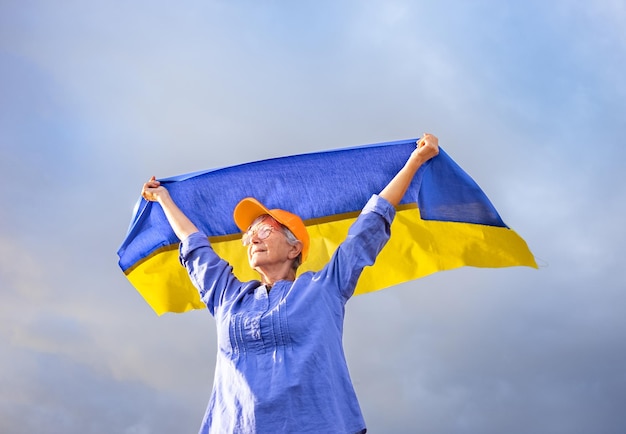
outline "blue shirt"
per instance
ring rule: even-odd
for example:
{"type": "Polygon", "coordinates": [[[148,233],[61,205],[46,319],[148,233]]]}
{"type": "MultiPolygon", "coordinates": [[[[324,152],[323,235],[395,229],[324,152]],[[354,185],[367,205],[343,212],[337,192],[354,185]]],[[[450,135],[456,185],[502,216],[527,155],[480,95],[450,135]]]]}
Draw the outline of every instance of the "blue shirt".
{"type": "Polygon", "coordinates": [[[278,281],[269,292],[259,281],[241,282],[234,277],[231,267],[213,251],[206,236],[199,232],[191,235],[180,244],[180,259],[216,322],[218,348],[213,390],[199,433],[326,433],[349,434],[365,432],[365,425],[348,370],[342,344],[345,304],[352,295],[363,267],[373,264],[377,255],[388,240],[396,209],[384,199],[374,195],[368,202],[327,265],[320,272],[304,272],[294,281],[278,281]]]}

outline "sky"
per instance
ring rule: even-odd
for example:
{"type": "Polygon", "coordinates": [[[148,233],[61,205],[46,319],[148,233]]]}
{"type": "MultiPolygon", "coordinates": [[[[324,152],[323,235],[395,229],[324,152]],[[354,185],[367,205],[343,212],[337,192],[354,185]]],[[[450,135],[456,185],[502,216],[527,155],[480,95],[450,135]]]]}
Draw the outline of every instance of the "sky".
{"type": "Polygon", "coordinates": [[[624,138],[626,129],[626,4],[623,0],[431,1],[240,1],[0,0],[0,433],[164,434],[197,432],[210,395],[216,350],[214,319],[205,311],[157,316],[125,278],[117,264],[117,250],[125,236],[142,185],[150,176],[165,177],[281,156],[418,137],[426,131],[437,135],[444,150],[479,183],[507,223],[527,241],[541,268],[456,269],[355,298],[348,303],[343,345],[369,433],[496,434],[619,434],[626,432],[626,276],[622,262],[626,256],[626,187],[624,138]]]}

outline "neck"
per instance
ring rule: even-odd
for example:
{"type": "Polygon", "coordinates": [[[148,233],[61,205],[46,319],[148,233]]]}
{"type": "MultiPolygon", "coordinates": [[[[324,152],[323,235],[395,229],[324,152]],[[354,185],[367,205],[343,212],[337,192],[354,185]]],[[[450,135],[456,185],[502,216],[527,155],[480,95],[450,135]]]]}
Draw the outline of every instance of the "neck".
{"type": "Polygon", "coordinates": [[[266,267],[261,268],[257,267],[256,270],[261,276],[261,281],[265,286],[271,287],[277,282],[281,280],[294,281],[296,276],[295,270],[293,270],[289,263],[289,268],[285,269],[282,267],[278,269],[272,270],[264,268],[266,267]]]}

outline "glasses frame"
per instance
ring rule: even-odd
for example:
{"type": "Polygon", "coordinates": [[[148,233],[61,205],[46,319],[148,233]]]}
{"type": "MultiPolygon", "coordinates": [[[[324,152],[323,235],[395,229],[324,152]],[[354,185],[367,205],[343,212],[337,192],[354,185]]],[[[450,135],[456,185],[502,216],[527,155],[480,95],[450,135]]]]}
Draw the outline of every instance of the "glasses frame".
{"type": "Polygon", "coordinates": [[[276,228],[273,226],[266,224],[259,224],[255,229],[250,229],[243,234],[242,238],[242,242],[243,246],[248,246],[252,243],[252,239],[255,235],[259,240],[263,240],[267,239],[276,228]]]}

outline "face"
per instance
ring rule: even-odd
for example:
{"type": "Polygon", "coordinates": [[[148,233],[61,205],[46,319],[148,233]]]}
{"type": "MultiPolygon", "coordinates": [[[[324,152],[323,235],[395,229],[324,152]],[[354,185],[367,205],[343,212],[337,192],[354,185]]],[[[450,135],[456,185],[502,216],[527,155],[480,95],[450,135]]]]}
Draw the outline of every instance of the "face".
{"type": "Polygon", "coordinates": [[[249,243],[247,249],[249,264],[254,269],[261,269],[289,264],[299,254],[300,248],[289,244],[280,224],[271,217],[268,216],[255,224],[248,230],[247,234],[251,234],[248,239],[249,243]]]}

